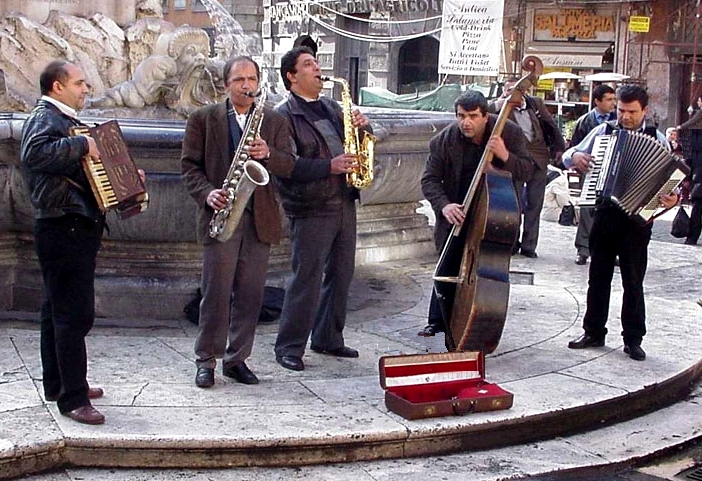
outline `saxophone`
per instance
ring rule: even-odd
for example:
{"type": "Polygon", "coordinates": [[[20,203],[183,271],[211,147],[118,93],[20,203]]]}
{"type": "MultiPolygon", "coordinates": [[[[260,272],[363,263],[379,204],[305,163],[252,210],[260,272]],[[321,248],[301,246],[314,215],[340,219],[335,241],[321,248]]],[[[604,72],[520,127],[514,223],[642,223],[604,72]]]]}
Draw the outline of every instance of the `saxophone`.
{"type": "Polygon", "coordinates": [[[352,171],[346,174],[346,180],[348,185],[359,189],[363,189],[368,187],[372,184],[374,176],[374,146],[377,139],[374,135],[366,131],[363,132],[363,139],[359,142],[359,130],[353,126],[352,117],[352,100],[348,83],[344,78],[326,77],[322,77],[322,81],[330,81],[341,84],[342,90],[342,108],[343,106],[344,141],[345,153],[357,155],[357,162],[352,171]]]}
{"type": "MultiPolygon", "coordinates": [[[[250,198],[257,186],[265,186],[270,180],[270,175],[264,166],[252,159],[248,153],[248,147],[259,134],[264,114],[263,108],[266,100],[267,92],[262,90],[256,102],[254,110],[247,120],[241,139],[222,187],[227,193],[227,204],[224,208],[216,210],[210,222],[210,237],[214,238],[221,242],[227,241],[235,230],[250,198]]],[[[252,92],[248,96],[256,96],[252,92]]]]}

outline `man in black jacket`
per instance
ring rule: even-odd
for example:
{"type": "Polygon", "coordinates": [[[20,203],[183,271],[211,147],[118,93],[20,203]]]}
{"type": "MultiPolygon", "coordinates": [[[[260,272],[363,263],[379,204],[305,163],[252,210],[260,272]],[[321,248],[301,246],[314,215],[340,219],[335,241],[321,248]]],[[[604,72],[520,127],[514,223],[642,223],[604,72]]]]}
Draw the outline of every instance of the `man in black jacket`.
{"type": "MultiPolygon", "coordinates": [[[[281,57],[281,77],[290,94],[287,100],[277,106],[276,110],[289,120],[292,127],[295,153],[295,165],[289,179],[278,178],[284,210],[290,221],[290,234],[292,254],[292,277],[287,287],[275,347],[276,361],[285,368],[298,371],[305,369],[302,357],[311,333],[311,350],[339,357],[358,358],[358,351],[345,345],[343,335],[348,294],[354,271],[356,239],[356,202],[358,191],[346,184],[345,175],[352,171],[357,160],[356,155],[345,153],[346,142],[343,110],[336,101],[319,95],[323,87],[322,73],[312,51],[306,47],[296,47],[281,57]]],[[[369,130],[368,120],[357,110],[348,113],[354,129],[369,130]]]]}
{"type": "MultiPolygon", "coordinates": [[[[621,317],[624,352],[637,361],[644,361],[647,355],[640,345],[646,333],[645,320],[646,316],[643,284],[647,266],[648,250],[653,224],[640,225],[609,200],[599,199],[594,213],[590,241],[591,261],[589,271],[587,298],[587,308],[583,318],[583,335],[567,344],[570,349],[583,349],[604,346],[607,332],[606,324],[608,319],[611,290],[615,263],[615,258],[619,258],[620,271],[623,290],[621,317]]],[[[668,148],[666,137],[653,126],[648,126],[645,120],[648,110],[648,93],[638,85],[623,85],[617,91],[617,110],[618,120],[606,122],[591,130],[582,142],[563,153],[563,162],[568,167],[574,167],[583,174],[591,167],[593,148],[596,136],[610,133],[614,130],[627,130],[641,132],[654,138],[668,148]]],[[[661,195],[658,201],[666,208],[672,208],[679,200],[677,193],[661,195]]]]}
{"type": "Polygon", "coordinates": [[[88,89],[83,71],[76,65],[63,61],[52,61],[40,76],[41,98],[25,122],[21,142],[21,167],[30,191],[32,204],[35,208],[35,246],[44,281],[45,295],[41,310],[41,352],[44,394],[47,401],[56,401],[60,413],[84,424],[102,424],[105,417],[92,406],[90,400],[104,395],[102,389],[88,386],[85,337],[94,324],[94,274],[105,218],[99,208],[80,164],[84,156],[99,157],[95,140],[85,135],[70,136],[69,129],[80,124],[76,111],[82,108],[88,89]]]}
{"type": "MultiPolygon", "coordinates": [[[[462,204],[485,151],[489,148],[493,153],[492,167],[508,170],[515,178],[520,179],[531,170],[531,163],[522,132],[516,124],[509,120],[505,124],[501,136],[492,135],[498,116],[487,112],[488,106],[486,99],[479,91],[467,91],[459,96],[455,102],[456,122],[452,123],[431,139],[429,146],[429,154],[421,181],[422,192],[431,205],[435,215],[434,239],[437,251],[441,251],[449,236],[453,225],[460,225],[466,220],[463,215],[462,204]]],[[[428,323],[418,336],[433,336],[437,332],[445,332],[445,324],[436,295],[433,291],[429,308],[428,323]]]]}

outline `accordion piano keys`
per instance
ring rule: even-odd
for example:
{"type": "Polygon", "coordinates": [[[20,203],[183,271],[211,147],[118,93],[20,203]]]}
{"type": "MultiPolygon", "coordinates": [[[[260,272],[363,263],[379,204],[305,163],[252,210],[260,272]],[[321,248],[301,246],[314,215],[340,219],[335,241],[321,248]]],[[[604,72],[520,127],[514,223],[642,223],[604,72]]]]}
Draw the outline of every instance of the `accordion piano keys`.
{"type": "Polygon", "coordinates": [[[90,181],[94,184],[93,189],[98,193],[100,207],[102,211],[107,211],[117,206],[118,200],[114,191],[111,187],[104,165],[100,160],[86,160],[87,167],[93,175],[88,177],[90,181]]]}

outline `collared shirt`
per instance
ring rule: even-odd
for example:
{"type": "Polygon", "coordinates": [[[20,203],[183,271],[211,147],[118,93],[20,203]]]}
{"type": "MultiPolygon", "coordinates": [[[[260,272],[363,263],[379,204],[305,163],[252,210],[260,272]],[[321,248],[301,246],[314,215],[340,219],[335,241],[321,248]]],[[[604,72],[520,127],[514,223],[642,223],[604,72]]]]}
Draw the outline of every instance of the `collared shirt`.
{"type": "Polygon", "coordinates": [[[74,109],[54,98],[47,95],[43,95],[40,99],[50,103],[55,106],[64,114],[73,119],[77,120],[77,111],[74,109]]]}
{"type": "Polygon", "coordinates": [[[534,142],[535,134],[532,120],[525,102],[521,107],[515,108],[513,111],[515,120],[522,130],[525,136],[529,142],[534,142]]]}
{"type": "Polygon", "coordinates": [[[601,124],[606,121],[613,120],[616,118],[611,114],[613,113],[602,113],[595,108],[594,110],[595,118],[596,121],[598,125],[601,124]]]}
{"type": "MultiPolygon", "coordinates": [[[[562,156],[562,160],[564,165],[569,168],[573,166],[572,157],[575,152],[584,152],[590,154],[594,145],[595,139],[598,135],[604,134],[607,128],[607,124],[603,122],[599,125],[591,130],[583,140],[578,144],[565,151],[562,156]]],[[[670,151],[670,146],[664,134],[657,130],[656,131],[656,139],[670,151]]],[[[644,132],[646,128],[646,124],[645,120],[637,131],[638,132],[644,132]]]]}
{"type": "Polygon", "coordinates": [[[245,129],[247,118],[247,113],[241,114],[235,112],[235,116],[236,120],[242,131],[242,133],[245,129]]]}

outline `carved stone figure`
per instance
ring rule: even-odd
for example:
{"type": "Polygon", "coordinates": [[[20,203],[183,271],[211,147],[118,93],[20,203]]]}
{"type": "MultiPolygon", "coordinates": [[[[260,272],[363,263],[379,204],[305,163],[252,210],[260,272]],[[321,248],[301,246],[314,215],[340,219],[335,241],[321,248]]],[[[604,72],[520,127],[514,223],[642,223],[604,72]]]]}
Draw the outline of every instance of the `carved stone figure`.
{"type": "Polygon", "coordinates": [[[52,10],[45,23],[41,24],[19,13],[11,12],[0,18],[0,68],[3,84],[0,90],[0,111],[29,111],[39,96],[38,75],[49,60],[62,58],[80,65],[95,93],[86,103],[86,109],[113,109],[121,115],[131,115],[124,109],[143,109],[137,116],[158,117],[186,116],[196,108],[220,101],[224,92],[221,70],[229,55],[248,54],[261,39],[245,36],[239,24],[216,2],[206,2],[209,12],[213,17],[217,32],[226,32],[216,38],[219,48],[214,56],[210,57],[210,39],[204,30],[188,26],[176,27],[162,18],[161,2],[157,0],[142,0],[136,3],[136,21],[124,29],[100,12],[78,17],[52,10]]]}

